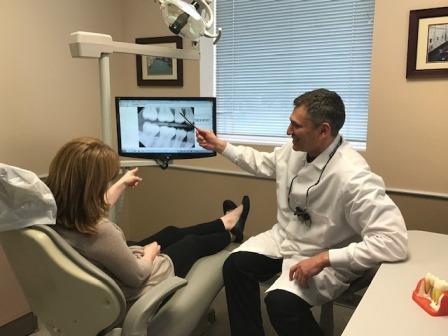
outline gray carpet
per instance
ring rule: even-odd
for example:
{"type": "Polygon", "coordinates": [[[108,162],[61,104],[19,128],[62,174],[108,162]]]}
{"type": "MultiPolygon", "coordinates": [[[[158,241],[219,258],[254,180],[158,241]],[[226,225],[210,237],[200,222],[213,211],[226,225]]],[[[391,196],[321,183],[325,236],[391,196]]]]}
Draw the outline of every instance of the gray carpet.
{"type": "MultiPolygon", "coordinates": [[[[202,321],[192,336],[226,336],[230,335],[229,323],[226,305],[224,289],[218,295],[212,306],[215,312],[216,320],[213,324],[209,324],[206,320],[202,321]]],[[[353,312],[352,309],[336,305],[334,307],[334,336],[338,336],[341,335],[353,312]]],[[[269,322],[269,318],[265,309],[264,304],[262,304],[262,312],[265,332],[266,336],[275,336],[276,334],[269,322]]],[[[40,330],[29,336],[50,336],[47,330],[40,325],[40,330]]],[[[319,320],[320,307],[313,308],[313,313],[316,319],[319,320]]]]}
{"type": "MultiPolygon", "coordinates": [[[[226,305],[224,289],[218,295],[212,307],[215,309],[216,321],[211,325],[202,325],[199,331],[195,332],[193,336],[226,336],[230,335],[229,323],[226,305]]],[[[348,308],[334,304],[334,336],[338,336],[341,335],[353,312],[353,309],[348,308]]],[[[262,311],[264,327],[266,336],[275,336],[276,334],[270,323],[264,304],[262,304],[262,311]]],[[[320,307],[313,308],[313,313],[317,321],[319,319],[320,307]]]]}

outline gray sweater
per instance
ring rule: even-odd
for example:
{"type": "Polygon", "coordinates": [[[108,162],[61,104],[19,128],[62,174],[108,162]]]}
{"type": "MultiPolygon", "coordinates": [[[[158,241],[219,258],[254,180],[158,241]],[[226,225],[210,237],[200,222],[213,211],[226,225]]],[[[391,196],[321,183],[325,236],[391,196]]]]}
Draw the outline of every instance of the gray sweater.
{"type": "Polygon", "coordinates": [[[88,235],[84,234],[57,226],[55,228],[60,235],[74,248],[82,255],[114,279],[122,290],[127,301],[134,301],[149,289],[169,277],[174,275],[174,268],[171,260],[167,255],[161,254],[157,256],[152,263],[142,258],[144,251],[142,247],[138,246],[128,247],[122,230],[115,224],[107,219],[102,219],[97,223],[97,235],[88,235]]]}

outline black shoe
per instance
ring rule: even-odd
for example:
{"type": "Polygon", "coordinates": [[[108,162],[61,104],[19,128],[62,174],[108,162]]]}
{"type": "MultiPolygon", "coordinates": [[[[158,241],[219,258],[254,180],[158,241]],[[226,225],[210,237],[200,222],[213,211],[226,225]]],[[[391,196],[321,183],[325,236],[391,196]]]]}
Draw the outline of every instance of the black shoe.
{"type": "Polygon", "coordinates": [[[223,207],[223,211],[224,215],[226,214],[230,211],[236,208],[238,206],[232,201],[227,199],[227,200],[224,201],[222,205],[223,207]]]}
{"type": "Polygon", "coordinates": [[[248,196],[244,196],[242,200],[243,210],[241,215],[239,219],[236,224],[230,231],[234,236],[235,234],[235,242],[240,244],[243,240],[243,234],[247,217],[250,209],[250,200],[248,196]]]}

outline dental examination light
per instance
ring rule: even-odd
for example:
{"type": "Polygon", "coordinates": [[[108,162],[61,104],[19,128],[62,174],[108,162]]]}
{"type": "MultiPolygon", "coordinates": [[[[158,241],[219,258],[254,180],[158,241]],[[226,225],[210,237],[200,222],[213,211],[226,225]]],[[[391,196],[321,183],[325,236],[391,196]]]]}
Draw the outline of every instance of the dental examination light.
{"type": "Polygon", "coordinates": [[[189,3],[182,0],[158,0],[164,21],[172,33],[196,41],[202,36],[215,39],[213,44],[216,44],[219,40],[221,36],[221,29],[216,33],[211,32],[214,20],[213,17],[213,12],[210,6],[211,0],[193,0],[193,2],[189,3]]]}

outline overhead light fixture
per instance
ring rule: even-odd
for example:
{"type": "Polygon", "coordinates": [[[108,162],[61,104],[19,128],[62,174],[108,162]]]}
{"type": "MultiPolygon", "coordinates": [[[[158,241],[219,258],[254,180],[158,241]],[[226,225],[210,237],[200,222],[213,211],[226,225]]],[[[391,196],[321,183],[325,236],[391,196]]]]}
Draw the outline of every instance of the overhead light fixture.
{"type": "Polygon", "coordinates": [[[210,6],[211,0],[194,0],[190,3],[180,0],[158,0],[160,4],[160,8],[162,12],[162,16],[165,23],[174,34],[196,41],[202,36],[215,39],[213,43],[216,44],[221,36],[221,29],[219,29],[217,33],[210,32],[213,27],[214,17],[213,12],[210,6]]]}

